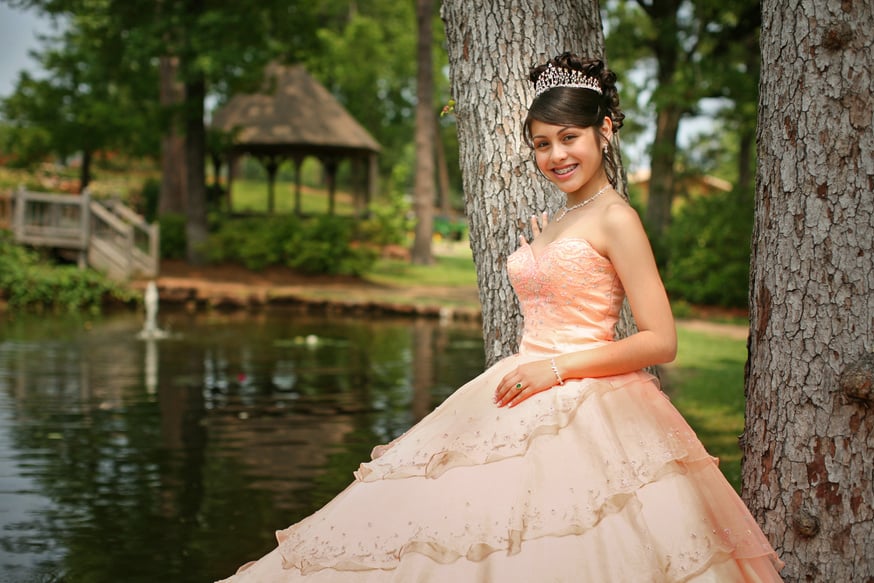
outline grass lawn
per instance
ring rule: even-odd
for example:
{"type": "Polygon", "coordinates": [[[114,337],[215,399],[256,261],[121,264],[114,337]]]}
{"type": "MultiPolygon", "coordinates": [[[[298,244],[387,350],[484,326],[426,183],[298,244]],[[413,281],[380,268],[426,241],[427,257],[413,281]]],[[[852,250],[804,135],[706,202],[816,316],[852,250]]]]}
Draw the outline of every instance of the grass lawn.
{"type": "MultiPolygon", "coordinates": [[[[266,182],[251,180],[237,179],[232,182],[231,189],[232,211],[237,212],[255,212],[262,213],[267,211],[268,203],[268,186],[266,182]]],[[[301,186],[301,209],[304,214],[327,214],[329,203],[327,191],[301,186]]],[[[294,187],[293,183],[277,181],[275,185],[275,212],[281,214],[294,212],[294,187]]],[[[335,194],[335,213],[339,215],[350,215],[354,214],[353,200],[351,194],[338,190],[335,194]]]]}
{"type": "Polygon", "coordinates": [[[737,438],[743,432],[744,418],[743,374],[746,357],[746,344],[744,340],[725,337],[714,333],[686,330],[680,325],[678,329],[679,349],[676,361],[666,369],[663,384],[673,403],[688,421],[711,454],[720,458],[720,468],[735,488],[739,490],[741,452],[737,438]]]}
{"type": "Polygon", "coordinates": [[[378,260],[365,276],[369,280],[375,283],[400,287],[423,286],[459,287],[476,286],[477,282],[471,249],[466,241],[460,242],[435,242],[432,249],[435,261],[430,265],[414,265],[405,260],[383,258],[378,260]]]}

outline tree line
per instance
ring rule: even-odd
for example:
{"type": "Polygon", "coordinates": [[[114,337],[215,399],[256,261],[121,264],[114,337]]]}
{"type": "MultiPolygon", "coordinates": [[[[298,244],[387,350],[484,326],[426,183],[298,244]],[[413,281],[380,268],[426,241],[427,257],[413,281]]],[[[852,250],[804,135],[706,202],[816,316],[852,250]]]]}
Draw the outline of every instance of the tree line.
{"type": "Polygon", "coordinates": [[[1,104],[7,128],[5,148],[22,163],[43,160],[48,153],[64,158],[77,154],[82,162],[81,183],[84,188],[91,179],[91,162],[95,153],[107,150],[162,160],[161,211],[185,213],[190,251],[195,251],[206,237],[206,181],[204,164],[215,136],[209,135],[207,103],[221,104],[236,92],[251,92],[259,86],[265,65],[272,62],[303,63],[382,144],[381,174],[386,182],[392,182],[399,165],[408,164],[415,103],[414,7],[384,0],[360,4],[336,0],[312,2],[232,2],[143,0],[86,2],[74,0],[10,0],[13,7],[38,10],[56,20],[59,32],[45,39],[36,56],[43,71],[37,75],[22,72],[14,93],[1,104]]]}
{"type": "MultiPolygon", "coordinates": [[[[144,0],[85,2],[78,0],[4,0],[13,7],[38,10],[61,25],[36,54],[43,74],[21,73],[15,92],[1,103],[8,129],[4,147],[23,164],[43,159],[48,154],[81,157],[81,185],[88,186],[94,153],[109,150],[161,160],[162,176],[159,211],[186,214],[190,260],[206,236],[206,181],[203,160],[223,143],[208,131],[206,103],[221,104],[235,92],[255,90],[269,62],[302,62],[381,144],[380,173],[384,189],[431,190],[436,174],[442,214],[450,212],[448,191],[461,192],[454,116],[439,117],[436,112],[453,97],[449,89],[446,37],[438,2],[401,3],[379,0],[364,3],[345,0],[238,2],[144,0]],[[416,172],[415,152],[424,146],[414,140],[418,104],[426,100],[435,127],[427,138],[440,163],[416,172]],[[426,67],[421,38],[423,9],[430,17],[430,85],[416,75],[426,67]],[[423,86],[430,98],[419,99],[423,86]]],[[[677,183],[685,173],[718,172],[747,192],[751,186],[758,58],[759,2],[752,0],[641,1],[613,0],[602,7],[607,56],[614,68],[638,73],[623,76],[622,87],[633,122],[625,131],[631,138],[649,124],[657,128],[649,150],[652,168],[648,200],[642,208],[664,266],[670,247],[664,236],[672,219],[670,210],[681,190],[677,183]],[[720,129],[703,138],[694,150],[712,155],[696,156],[678,149],[678,132],[682,119],[699,113],[703,99],[720,99],[714,122],[720,129]]],[[[420,216],[432,212],[428,205],[416,204],[420,216]]]]}

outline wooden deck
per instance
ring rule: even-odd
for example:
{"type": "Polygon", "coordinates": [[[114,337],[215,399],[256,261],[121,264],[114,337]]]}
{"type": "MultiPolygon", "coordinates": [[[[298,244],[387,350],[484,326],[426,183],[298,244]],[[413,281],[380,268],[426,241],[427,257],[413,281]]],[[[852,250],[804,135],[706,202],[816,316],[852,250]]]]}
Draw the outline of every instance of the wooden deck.
{"type": "Polygon", "coordinates": [[[94,201],[87,192],[80,195],[32,192],[20,189],[10,195],[0,196],[0,227],[11,230],[17,243],[66,250],[77,253],[80,267],[89,266],[104,272],[113,279],[124,280],[135,276],[156,277],[159,269],[159,228],[157,224],[149,224],[139,215],[121,203],[94,201]]]}

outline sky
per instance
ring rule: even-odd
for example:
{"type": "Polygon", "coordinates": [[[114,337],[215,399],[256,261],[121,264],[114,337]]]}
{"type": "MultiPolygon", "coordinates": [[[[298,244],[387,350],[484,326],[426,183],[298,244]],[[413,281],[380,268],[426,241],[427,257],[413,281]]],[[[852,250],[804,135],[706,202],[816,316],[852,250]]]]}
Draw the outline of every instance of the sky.
{"type": "Polygon", "coordinates": [[[38,34],[52,33],[51,21],[33,11],[25,11],[10,8],[4,3],[0,3],[0,96],[5,97],[12,93],[21,70],[32,70],[38,65],[29,55],[29,51],[39,48],[38,34]]]}

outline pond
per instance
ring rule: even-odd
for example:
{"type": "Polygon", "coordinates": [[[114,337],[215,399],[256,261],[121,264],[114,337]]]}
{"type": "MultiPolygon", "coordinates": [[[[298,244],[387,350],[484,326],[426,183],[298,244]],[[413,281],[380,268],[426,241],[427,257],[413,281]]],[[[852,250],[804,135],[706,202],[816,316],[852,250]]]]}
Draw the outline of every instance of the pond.
{"type": "Polygon", "coordinates": [[[104,315],[98,318],[15,315],[0,322],[0,582],[207,582],[230,574],[241,564],[274,548],[274,532],[312,513],[347,485],[359,463],[369,458],[371,447],[395,438],[484,367],[483,346],[479,324],[442,324],[434,320],[376,320],[307,315],[273,309],[264,313],[198,314],[160,312],[159,323],[171,336],[158,341],[138,339],[143,317],[130,313],[104,315]]]}

